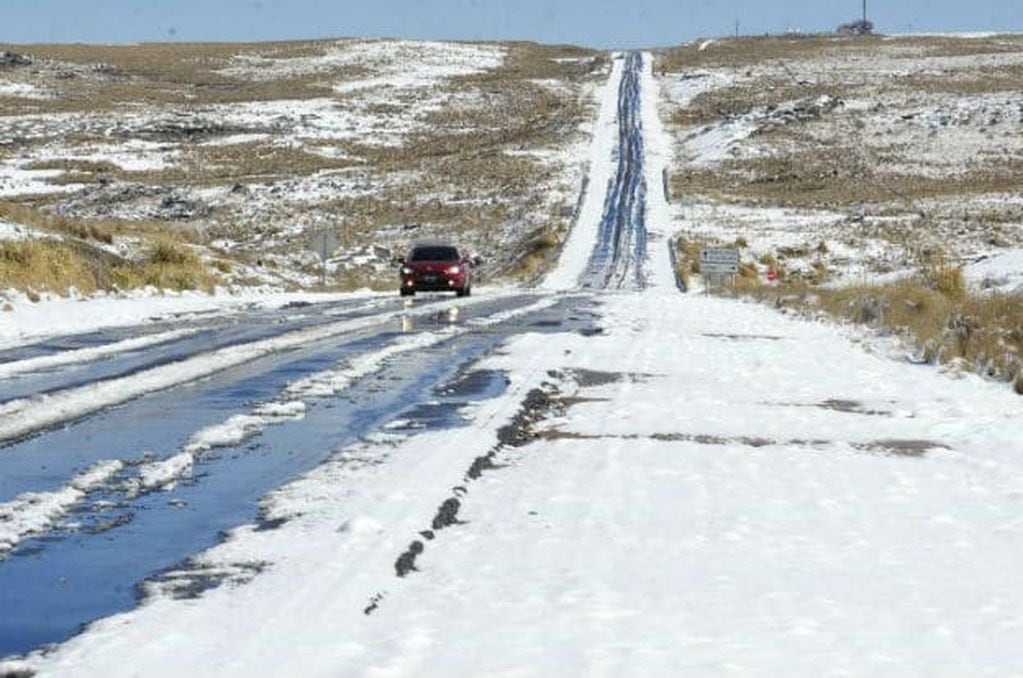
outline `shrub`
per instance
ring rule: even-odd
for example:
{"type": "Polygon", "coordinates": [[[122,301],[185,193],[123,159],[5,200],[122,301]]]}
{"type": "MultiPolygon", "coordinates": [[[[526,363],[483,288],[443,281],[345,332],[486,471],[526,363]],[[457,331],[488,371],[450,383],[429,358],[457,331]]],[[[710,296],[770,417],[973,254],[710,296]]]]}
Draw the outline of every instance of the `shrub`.
{"type": "Polygon", "coordinates": [[[113,283],[117,288],[126,289],[148,286],[179,291],[189,289],[210,289],[216,282],[215,277],[207,271],[202,261],[191,249],[161,238],[152,245],[143,261],[136,263],[127,263],[116,266],[112,272],[113,283]]]}
{"type": "Polygon", "coordinates": [[[25,240],[12,242],[0,241],[0,288],[13,288],[26,291],[64,293],[72,286],[84,293],[89,293],[98,289],[97,276],[87,260],[72,246],[58,240],[25,240]]]}

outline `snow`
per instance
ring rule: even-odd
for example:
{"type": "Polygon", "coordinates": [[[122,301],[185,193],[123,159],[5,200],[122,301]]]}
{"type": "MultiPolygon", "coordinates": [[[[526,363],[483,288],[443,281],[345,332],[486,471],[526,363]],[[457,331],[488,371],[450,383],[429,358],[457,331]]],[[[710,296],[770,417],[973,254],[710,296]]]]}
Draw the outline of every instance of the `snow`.
{"type": "Polygon", "coordinates": [[[105,145],[93,143],[69,147],[53,146],[46,146],[33,153],[32,161],[59,161],[99,163],[110,163],[125,171],[132,172],[158,171],[173,167],[182,154],[181,149],[168,149],[166,144],[138,139],[121,140],[115,145],[105,145]]]}
{"type": "Polygon", "coordinates": [[[126,483],[130,491],[126,493],[128,497],[136,496],[140,491],[159,488],[172,489],[180,478],[190,473],[194,465],[194,455],[187,453],[181,453],[160,461],[152,462],[141,467],[136,478],[131,479],[126,483]]]}
{"type": "Polygon", "coordinates": [[[321,55],[302,57],[280,58],[271,54],[262,56],[242,55],[236,58],[237,65],[221,70],[221,74],[242,79],[267,80],[323,73],[367,65],[381,72],[370,78],[349,77],[336,88],[342,92],[375,87],[429,87],[445,79],[500,67],[505,52],[501,47],[445,42],[390,40],[374,41],[339,41],[321,55]]]}
{"type": "Polygon", "coordinates": [[[0,82],[0,96],[5,97],[11,97],[27,99],[46,99],[52,96],[50,92],[40,87],[28,83],[10,82],[0,82]]]}
{"type": "Polygon", "coordinates": [[[258,407],[254,414],[235,415],[224,422],[201,430],[194,435],[185,450],[192,453],[214,448],[239,444],[271,424],[284,421],[301,419],[305,412],[305,404],[300,401],[292,401],[284,403],[271,403],[258,407]]]}
{"type": "Polygon", "coordinates": [[[657,287],[640,294],[608,294],[601,336],[525,335],[480,366],[510,371],[510,392],[472,408],[469,428],[424,434],[386,445],[359,444],[269,497],[267,515],[291,519],[273,532],[243,526],[198,561],[215,569],[239,562],[268,562],[273,565],[244,585],[227,585],[187,602],[154,593],[140,609],[93,624],[87,633],[30,663],[45,675],[129,675],[138,665],[159,676],[216,664],[220,675],[248,675],[254,667],[283,667],[297,675],[667,675],[733,672],[751,674],[1010,674],[1023,670],[1017,643],[1023,595],[1015,565],[1023,555],[1018,505],[1023,479],[1015,445],[1023,431],[1015,397],[980,378],[950,380],[939,373],[865,352],[834,326],[794,320],[760,306],[698,296],[669,295],[660,273],[657,287]],[[429,521],[476,456],[491,448],[527,391],[551,380],[578,403],[539,427],[547,433],[528,446],[501,451],[498,469],[467,485],[457,525],[437,532],[407,578],[394,578],[393,560],[429,521]],[[573,382],[571,370],[600,370],[621,375],[620,383],[584,388],[573,382]],[[885,440],[929,440],[917,456],[888,451],[885,440]],[[833,398],[860,402],[861,409],[823,406],[833,398]]]}
{"type": "Polygon", "coordinates": [[[964,275],[968,281],[983,289],[989,289],[1004,292],[1023,292],[1023,250],[1015,249],[984,257],[964,267],[964,275]]]}
{"type": "Polygon", "coordinates": [[[64,170],[29,170],[7,164],[0,164],[0,198],[4,198],[27,194],[46,194],[69,193],[82,188],[82,184],[70,184],[62,185],[50,183],[50,180],[64,175],[64,170]]]}
{"type": "Polygon", "coordinates": [[[623,61],[617,58],[612,60],[612,71],[605,86],[598,93],[600,105],[589,154],[589,184],[580,209],[578,218],[562,249],[558,265],[545,279],[543,288],[551,291],[568,290],[576,287],[579,278],[585,270],[602,220],[606,189],[612,178],[614,169],[611,159],[617,144],[617,129],[616,118],[618,85],[622,75],[623,61]]]}
{"type": "Polygon", "coordinates": [[[106,482],[123,468],[123,463],[119,461],[102,461],[73,477],[64,487],[52,492],[35,492],[22,494],[10,502],[0,503],[0,559],[25,537],[42,531],[56,523],[78,504],[87,493],[106,482]]]}
{"type": "Polygon", "coordinates": [[[675,74],[670,74],[667,87],[671,101],[680,107],[688,107],[700,95],[714,89],[726,87],[736,80],[732,72],[708,71],[694,71],[683,75],[675,74]]]}
{"type": "Polygon", "coordinates": [[[23,295],[12,291],[0,292],[0,300],[10,305],[10,310],[3,313],[0,325],[0,349],[24,344],[51,336],[88,332],[104,329],[142,324],[164,319],[193,317],[202,315],[232,313],[254,308],[278,308],[293,302],[322,302],[348,298],[371,297],[365,293],[329,294],[305,293],[284,293],[255,289],[232,293],[223,289],[212,295],[200,292],[163,293],[150,289],[142,289],[129,294],[71,298],[48,297],[38,302],[31,302],[23,295]]]}
{"type": "Polygon", "coordinates": [[[53,369],[70,365],[79,364],[176,340],[193,334],[198,330],[176,330],[131,338],[105,345],[72,350],[6,363],[0,363],[0,380],[16,375],[53,369]]]}
{"type": "MultiPolygon", "coordinates": [[[[193,381],[277,352],[352,333],[403,316],[410,318],[436,313],[435,309],[426,308],[419,310],[395,310],[353,320],[336,322],[196,355],[173,363],[162,365],[127,376],[114,378],[39,396],[0,404],[4,418],[0,423],[0,441],[15,438],[37,430],[80,417],[143,395],[193,381]]],[[[487,296],[478,296],[473,299],[462,299],[452,303],[456,306],[471,306],[490,301],[487,296]]],[[[539,303],[554,303],[547,300],[539,303]]]]}
{"type": "Polygon", "coordinates": [[[345,93],[372,88],[385,88],[394,90],[428,88],[448,79],[498,68],[504,60],[504,49],[500,47],[457,43],[406,41],[380,41],[376,42],[361,42],[348,49],[344,55],[345,64],[372,63],[379,74],[369,78],[353,78],[337,85],[334,90],[345,93]]]}
{"type": "MultiPolygon", "coordinates": [[[[304,418],[308,401],[341,393],[358,380],[376,372],[397,355],[435,346],[458,335],[496,325],[516,317],[548,308],[556,302],[548,297],[518,309],[512,309],[469,321],[465,327],[453,327],[401,337],[391,344],[371,353],[359,355],[337,368],[322,371],[294,382],[284,388],[280,399],[255,406],[251,413],[234,415],[221,423],[206,427],[194,433],[183,449],[162,460],[151,461],[141,466],[137,473],[124,481],[127,497],[134,497],[144,492],[174,489],[178,481],[190,474],[202,454],[214,448],[236,446],[257,435],[270,426],[304,418]]],[[[0,504],[0,518],[16,526],[9,534],[0,533],[0,552],[12,550],[22,538],[50,524],[82,496],[73,493],[82,486],[82,481],[76,481],[71,488],[52,494],[41,510],[35,507],[38,495],[30,495],[33,501],[16,501],[5,509],[0,504]]],[[[26,401],[0,404],[0,415],[27,405],[26,401]]],[[[375,437],[380,444],[393,444],[405,437],[387,434],[375,437]]],[[[89,482],[88,488],[94,487],[118,470],[120,466],[106,476],[89,482]]]]}
{"type": "Polygon", "coordinates": [[[0,241],[18,241],[36,238],[47,237],[54,237],[29,227],[0,220],[0,241]]]}

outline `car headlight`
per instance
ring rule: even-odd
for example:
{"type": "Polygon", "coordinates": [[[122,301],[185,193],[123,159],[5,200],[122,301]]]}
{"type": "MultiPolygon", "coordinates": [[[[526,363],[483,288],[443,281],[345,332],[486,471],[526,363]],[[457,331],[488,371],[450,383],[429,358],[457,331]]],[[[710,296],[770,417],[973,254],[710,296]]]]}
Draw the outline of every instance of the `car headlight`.
{"type": "Polygon", "coordinates": [[[402,267],[401,272],[401,273],[405,275],[409,275],[413,274],[413,269],[412,269],[408,267],[402,267]]]}
{"type": "Polygon", "coordinates": [[[452,274],[457,274],[461,271],[460,267],[456,265],[457,266],[452,266],[447,269],[447,273],[452,274]]]}

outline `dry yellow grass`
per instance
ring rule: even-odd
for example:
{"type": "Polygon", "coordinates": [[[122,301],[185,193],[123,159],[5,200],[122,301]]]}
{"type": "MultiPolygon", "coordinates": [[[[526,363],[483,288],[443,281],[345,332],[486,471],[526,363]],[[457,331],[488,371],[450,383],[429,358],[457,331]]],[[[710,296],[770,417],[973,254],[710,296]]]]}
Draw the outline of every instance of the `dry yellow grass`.
{"type": "Polygon", "coordinates": [[[780,307],[792,308],[811,315],[824,314],[836,319],[894,332],[916,346],[920,360],[938,364],[954,363],[989,377],[1019,384],[1023,379],[1023,294],[982,294],[971,291],[965,286],[961,269],[937,258],[924,265],[916,276],[888,284],[861,284],[832,288],[819,286],[811,280],[801,279],[768,286],[760,280],[757,270],[745,262],[733,287],[724,292],[749,297],[780,307]]]}
{"type": "Polygon", "coordinates": [[[95,269],[84,256],[71,245],[53,240],[27,240],[23,241],[0,241],[0,289],[10,288],[40,292],[65,293],[72,286],[83,293],[91,293],[100,288],[95,269]]]}
{"type": "MultiPolygon", "coordinates": [[[[302,99],[323,96],[330,92],[323,72],[261,81],[238,79],[217,72],[234,64],[234,57],[242,55],[268,55],[279,58],[319,55],[333,45],[335,41],[296,41],[272,43],[153,43],[127,46],[81,45],[0,45],[1,49],[31,54],[36,57],[76,65],[81,75],[69,68],[65,71],[75,75],[58,79],[56,83],[63,95],[57,98],[35,101],[16,101],[22,112],[93,112],[140,104],[161,105],[201,105],[287,99],[302,99]]],[[[359,67],[333,69],[329,75],[334,79],[348,77],[363,72],[359,67]]]]}
{"type": "Polygon", "coordinates": [[[192,229],[157,221],[104,218],[82,219],[62,216],[43,208],[24,203],[0,200],[0,218],[10,222],[20,224],[55,235],[66,235],[85,241],[94,241],[110,245],[116,236],[129,236],[155,239],[171,237],[176,241],[186,243],[195,243],[195,233],[192,229]]]}
{"type": "Polygon", "coordinates": [[[34,293],[48,292],[65,295],[72,288],[87,295],[98,290],[129,289],[147,286],[174,290],[197,289],[210,289],[217,281],[194,252],[185,246],[165,240],[157,240],[148,248],[144,257],[138,262],[126,261],[80,242],[49,239],[34,239],[19,241],[0,241],[0,289],[12,288],[34,293]]]}
{"type": "Polygon", "coordinates": [[[161,289],[183,290],[190,289],[211,289],[216,281],[215,276],[209,272],[198,256],[186,246],[162,238],[155,241],[149,248],[141,261],[114,266],[111,273],[114,286],[121,289],[151,286],[161,289]]]}

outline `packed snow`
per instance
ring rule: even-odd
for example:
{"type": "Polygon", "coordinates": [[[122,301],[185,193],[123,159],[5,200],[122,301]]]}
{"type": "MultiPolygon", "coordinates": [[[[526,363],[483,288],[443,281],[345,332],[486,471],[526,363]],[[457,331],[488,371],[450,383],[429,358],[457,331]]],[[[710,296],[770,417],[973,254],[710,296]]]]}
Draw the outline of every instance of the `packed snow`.
{"type": "Polygon", "coordinates": [[[544,280],[544,287],[552,291],[573,289],[585,269],[596,240],[605,202],[607,188],[613,176],[614,166],[608,161],[617,146],[617,89],[622,71],[622,59],[614,58],[610,77],[599,93],[600,106],[592,137],[588,161],[589,179],[575,226],[570,233],[561,251],[559,263],[544,280]]]}

